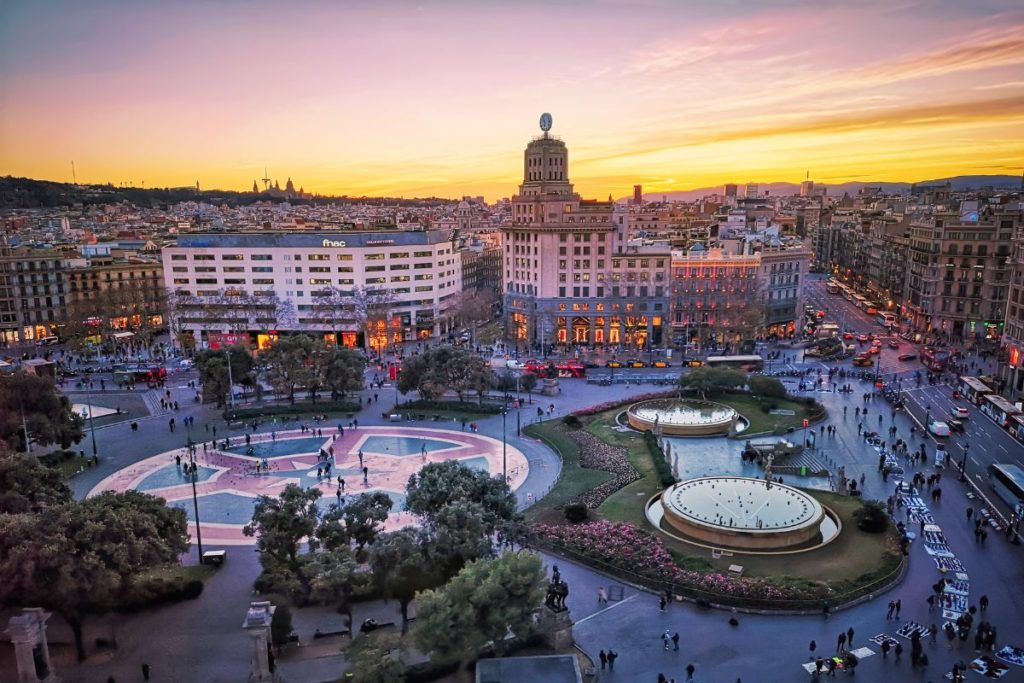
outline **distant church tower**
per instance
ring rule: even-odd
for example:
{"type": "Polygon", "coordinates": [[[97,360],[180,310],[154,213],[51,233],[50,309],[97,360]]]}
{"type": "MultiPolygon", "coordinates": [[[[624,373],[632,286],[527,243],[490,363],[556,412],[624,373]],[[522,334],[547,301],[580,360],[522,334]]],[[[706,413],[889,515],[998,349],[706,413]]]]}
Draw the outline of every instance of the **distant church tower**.
{"type": "Polygon", "coordinates": [[[285,192],[289,194],[294,194],[294,186],[292,181],[290,177],[287,178],[285,192]]]}

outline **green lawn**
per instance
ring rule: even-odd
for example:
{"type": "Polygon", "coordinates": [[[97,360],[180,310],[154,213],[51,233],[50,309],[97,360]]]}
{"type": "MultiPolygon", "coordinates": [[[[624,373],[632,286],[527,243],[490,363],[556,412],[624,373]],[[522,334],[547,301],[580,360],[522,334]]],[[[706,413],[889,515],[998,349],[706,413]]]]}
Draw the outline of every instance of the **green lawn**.
{"type": "Polygon", "coordinates": [[[750,422],[750,427],[738,436],[744,439],[746,434],[757,434],[765,432],[771,432],[776,426],[784,428],[801,428],[803,419],[809,416],[807,407],[801,403],[785,399],[765,398],[759,398],[746,394],[730,393],[711,399],[728,405],[734,408],[750,422]],[[781,410],[792,410],[795,414],[791,416],[770,414],[764,411],[762,405],[770,405],[781,410]]]}
{"type": "Polygon", "coordinates": [[[616,492],[603,502],[596,512],[604,519],[629,522],[641,527],[647,523],[644,513],[644,502],[661,489],[650,453],[641,435],[634,432],[618,432],[614,430],[614,417],[620,410],[615,410],[589,419],[586,429],[606,443],[628,449],[629,460],[642,477],[616,492]]]}
{"type": "MultiPolygon", "coordinates": [[[[844,529],[839,537],[823,548],[785,556],[738,555],[712,559],[709,550],[658,534],[679,565],[687,569],[724,571],[732,564],[744,565],[745,575],[770,577],[777,583],[796,586],[827,582],[837,595],[847,594],[868,583],[891,573],[898,567],[899,559],[891,550],[891,534],[868,534],[858,530],[851,514],[862,505],[862,500],[814,490],[807,491],[839,516],[844,529]]],[[[641,435],[633,432],[615,432],[614,418],[618,409],[595,416],[583,418],[586,430],[610,444],[627,448],[631,462],[641,475],[640,479],[610,496],[596,511],[598,517],[611,521],[626,522],[654,534],[644,514],[644,505],[649,498],[661,490],[651,455],[641,435]]],[[[562,477],[551,494],[536,505],[527,516],[531,522],[559,523],[563,520],[554,508],[570,498],[605,480],[594,476],[602,473],[580,468],[578,464],[579,453],[575,443],[548,423],[529,428],[530,433],[539,436],[562,454],[565,462],[562,477]]],[[[800,413],[792,419],[802,420],[800,413]]]]}
{"type": "Polygon", "coordinates": [[[84,469],[89,469],[89,460],[78,456],[59,462],[51,467],[59,472],[64,479],[69,479],[77,474],[84,469]]]}
{"type": "Polygon", "coordinates": [[[557,428],[558,422],[550,420],[524,427],[523,431],[526,435],[540,439],[562,456],[562,468],[560,478],[550,492],[527,511],[526,516],[531,523],[557,523],[564,520],[560,508],[576,496],[601,484],[614,476],[608,472],[580,467],[579,450],[575,443],[557,428]]]}

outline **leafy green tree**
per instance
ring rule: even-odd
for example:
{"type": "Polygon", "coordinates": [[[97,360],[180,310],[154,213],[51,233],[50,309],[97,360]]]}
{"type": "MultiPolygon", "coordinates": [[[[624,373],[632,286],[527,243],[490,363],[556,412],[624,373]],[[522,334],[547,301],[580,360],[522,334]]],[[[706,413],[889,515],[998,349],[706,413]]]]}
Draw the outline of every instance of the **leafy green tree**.
{"type": "Polygon", "coordinates": [[[269,565],[277,564],[296,577],[302,577],[299,553],[301,539],[313,536],[319,520],[317,502],[322,494],[317,488],[304,489],[294,484],[288,484],[278,497],[260,496],[255,503],[252,521],[243,528],[244,535],[257,538],[257,548],[261,555],[261,561],[265,571],[269,565]]]}
{"type": "Polygon", "coordinates": [[[460,501],[465,501],[479,504],[483,517],[482,521],[487,534],[493,533],[502,521],[517,520],[516,501],[507,483],[498,478],[492,478],[485,472],[469,468],[455,461],[447,461],[439,463],[430,463],[411,476],[407,485],[405,509],[429,520],[433,518],[446,507],[460,501]]]}
{"type": "Polygon", "coordinates": [[[405,668],[400,647],[400,639],[396,634],[377,632],[369,634],[362,634],[354,639],[345,656],[352,662],[353,668],[348,679],[352,683],[403,683],[406,679],[405,668]]]}
{"type": "Polygon", "coordinates": [[[749,377],[747,383],[751,393],[756,395],[774,398],[785,398],[788,393],[784,385],[779,379],[756,374],[749,377]]]}
{"type": "Polygon", "coordinates": [[[468,392],[475,391],[479,392],[484,384],[489,381],[493,374],[484,359],[470,350],[451,346],[442,346],[405,359],[398,382],[398,389],[405,394],[416,389],[424,400],[438,400],[449,390],[455,391],[461,401],[468,392]]]}
{"type": "Polygon", "coordinates": [[[382,492],[362,494],[353,498],[344,506],[331,505],[329,510],[322,514],[310,540],[311,550],[332,550],[339,547],[349,547],[354,543],[360,553],[367,544],[372,542],[381,531],[393,504],[389,496],[382,492]]]}
{"type": "Polygon", "coordinates": [[[67,487],[58,471],[44,466],[32,455],[4,453],[0,454],[0,514],[37,513],[45,509],[68,504],[73,500],[71,490],[67,487]]]}
{"type": "Polygon", "coordinates": [[[375,587],[384,597],[396,599],[399,603],[402,622],[402,634],[406,633],[408,628],[408,607],[418,592],[434,588],[442,584],[447,577],[441,572],[440,564],[431,550],[440,547],[426,530],[407,528],[379,535],[369,549],[369,561],[375,587]]]}
{"type": "Polygon", "coordinates": [[[370,584],[371,573],[363,569],[357,561],[354,551],[348,546],[339,546],[329,550],[325,549],[308,554],[305,558],[307,565],[304,569],[309,574],[310,598],[315,601],[334,606],[338,612],[346,617],[347,627],[352,631],[353,625],[352,607],[354,594],[363,590],[370,584]]]}
{"type": "Polygon", "coordinates": [[[532,393],[536,388],[538,383],[538,379],[536,375],[532,373],[523,373],[520,377],[519,381],[521,390],[526,392],[528,395],[529,402],[532,403],[532,393]]]}
{"type": "Polygon", "coordinates": [[[545,577],[539,555],[527,552],[505,553],[493,560],[481,560],[470,563],[442,588],[424,592],[419,596],[417,621],[413,633],[414,641],[426,654],[443,661],[454,661],[464,665],[475,660],[484,646],[490,644],[499,656],[505,652],[508,634],[522,639],[530,634],[534,626],[533,615],[540,606],[544,595],[545,577]]]}
{"type": "Polygon", "coordinates": [[[211,350],[204,350],[196,354],[195,361],[203,391],[219,405],[223,405],[228,401],[231,381],[240,386],[253,385],[254,362],[251,353],[243,345],[235,345],[225,349],[211,350]],[[229,382],[228,363],[230,362],[231,369],[229,382]]]}
{"type": "Polygon", "coordinates": [[[13,451],[26,451],[25,428],[33,442],[41,445],[58,444],[64,449],[83,437],[83,418],[74,413],[69,398],[57,391],[51,379],[20,371],[10,374],[0,374],[0,439],[13,451]]]}
{"type": "Polygon", "coordinates": [[[326,350],[323,366],[323,385],[330,390],[333,397],[345,397],[348,392],[358,391],[363,388],[365,379],[366,358],[361,352],[345,347],[330,347],[326,350]]]}
{"type": "Polygon", "coordinates": [[[313,339],[306,335],[301,334],[280,338],[269,348],[262,352],[261,359],[266,371],[266,377],[278,396],[287,396],[290,402],[294,402],[296,390],[302,388],[308,389],[313,397],[319,387],[321,381],[316,370],[314,356],[319,350],[313,339]]]}
{"type": "Polygon", "coordinates": [[[680,377],[679,384],[682,389],[692,389],[702,397],[714,396],[745,385],[747,380],[747,375],[741,371],[729,368],[722,368],[700,367],[680,377]]]}
{"type": "Polygon", "coordinates": [[[186,517],[183,510],[167,506],[165,500],[135,491],[122,493],[107,492],[93,498],[49,508],[38,514],[0,515],[0,602],[10,605],[40,605],[54,610],[68,622],[74,634],[79,660],[86,657],[81,628],[86,614],[105,611],[115,607],[131,587],[134,578],[145,570],[175,562],[188,548],[186,517]]]}

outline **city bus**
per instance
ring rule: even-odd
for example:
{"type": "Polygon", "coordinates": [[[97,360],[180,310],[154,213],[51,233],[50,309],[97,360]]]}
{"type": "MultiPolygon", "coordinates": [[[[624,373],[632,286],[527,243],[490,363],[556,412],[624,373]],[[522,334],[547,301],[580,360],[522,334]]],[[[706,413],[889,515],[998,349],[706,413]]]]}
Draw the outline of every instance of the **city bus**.
{"type": "Polygon", "coordinates": [[[890,328],[896,325],[897,319],[895,314],[884,312],[877,312],[876,319],[884,328],[890,328]]]}
{"type": "Polygon", "coordinates": [[[863,295],[854,294],[852,299],[855,304],[859,309],[863,310],[866,308],[867,300],[863,295]]]}
{"type": "Polygon", "coordinates": [[[1008,427],[1010,418],[1015,415],[1019,415],[1023,412],[1013,404],[997,394],[987,394],[982,397],[979,404],[981,411],[1002,427],[1008,427]]]}
{"type": "Polygon", "coordinates": [[[1015,464],[1008,464],[996,463],[989,466],[989,485],[995,492],[1014,512],[1019,518],[1024,510],[1024,469],[1015,464]]]}
{"type": "Polygon", "coordinates": [[[991,388],[977,377],[969,376],[961,376],[958,389],[961,395],[975,405],[979,405],[983,397],[986,395],[994,393],[991,388]]]}
{"type": "Polygon", "coordinates": [[[535,375],[540,378],[584,378],[586,374],[586,367],[581,363],[574,360],[561,361],[545,363],[540,361],[528,361],[525,365],[525,370],[530,373],[535,375]]]}
{"type": "Polygon", "coordinates": [[[826,286],[827,292],[830,294],[835,295],[840,293],[840,287],[839,283],[833,281],[829,281],[826,286]]]}
{"type": "Polygon", "coordinates": [[[950,356],[948,351],[931,347],[924,347],[920,354],[920,359],[923,365],[929,370],[935,372],[945,372],[950,356]]]}
{"type": "Polygon", "coordinates": [[[709,356],[704,363],[709,367],[727,367],[741,369],[748,371],[760,371],[763,367],[763,358],[759,355],[734,355],[730,356],[709,356]]]}

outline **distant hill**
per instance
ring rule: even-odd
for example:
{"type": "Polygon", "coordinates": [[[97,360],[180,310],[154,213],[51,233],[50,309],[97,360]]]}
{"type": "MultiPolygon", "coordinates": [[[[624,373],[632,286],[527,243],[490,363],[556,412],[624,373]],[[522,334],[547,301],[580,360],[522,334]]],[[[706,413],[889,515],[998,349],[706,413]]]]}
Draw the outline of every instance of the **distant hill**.
{"type": "MultiPolygon", "coordinates": [[[[1021,177],[1010,175],[967,175],[916,182],[883,182],[859,181],[834,184],[825,183],[830,197],[842,197],[845,193],[854,196],[864,187],[881,187],[885,193],[896,193],[908,191],[912,185],[922,186],[944,184],[948,179],[954,192],[991,187],[995,189],[1008,189],[1015,190],[1021,188],[1021,177]]],[[[644,198],[650,201],[660,201],[664,195],[671,200],[691,201],[714,194],[722,194],[724,185],[665,193],[653,192],[644,194],[644,198]]],[[[784,182],[773,182],[771,183],[758,183],[761,192],[769,191],[770,196],[791,196],[799,194],[800,184],[784,182]]],[[[739,189],[742,194],[743,188],[740,184],[739,189]]],[[[631,198],[626,196],[623,200],[631,198]]]]}
{"type": "Polygon", "coordinates": [[[41,208],[65,206],[76,204],[92,205],[127,202],[140,207],[160,208],[184,201],[199,201],[213,204],[246,205],[261,201],[282,202],[286,201],[296,204],[362,203],[382,205],[405,205],[436,206],[451,203],[452,200],[442,198],[404,199],[381,197],[317,196],[301,198],[287,198],[278,193],[257,193],[226,190],[209,190],[197,191],[192,187],[176,188],[120,188],[113,185],[81,185],[7,176],[0,178],[0,209],[41,208]]]}

